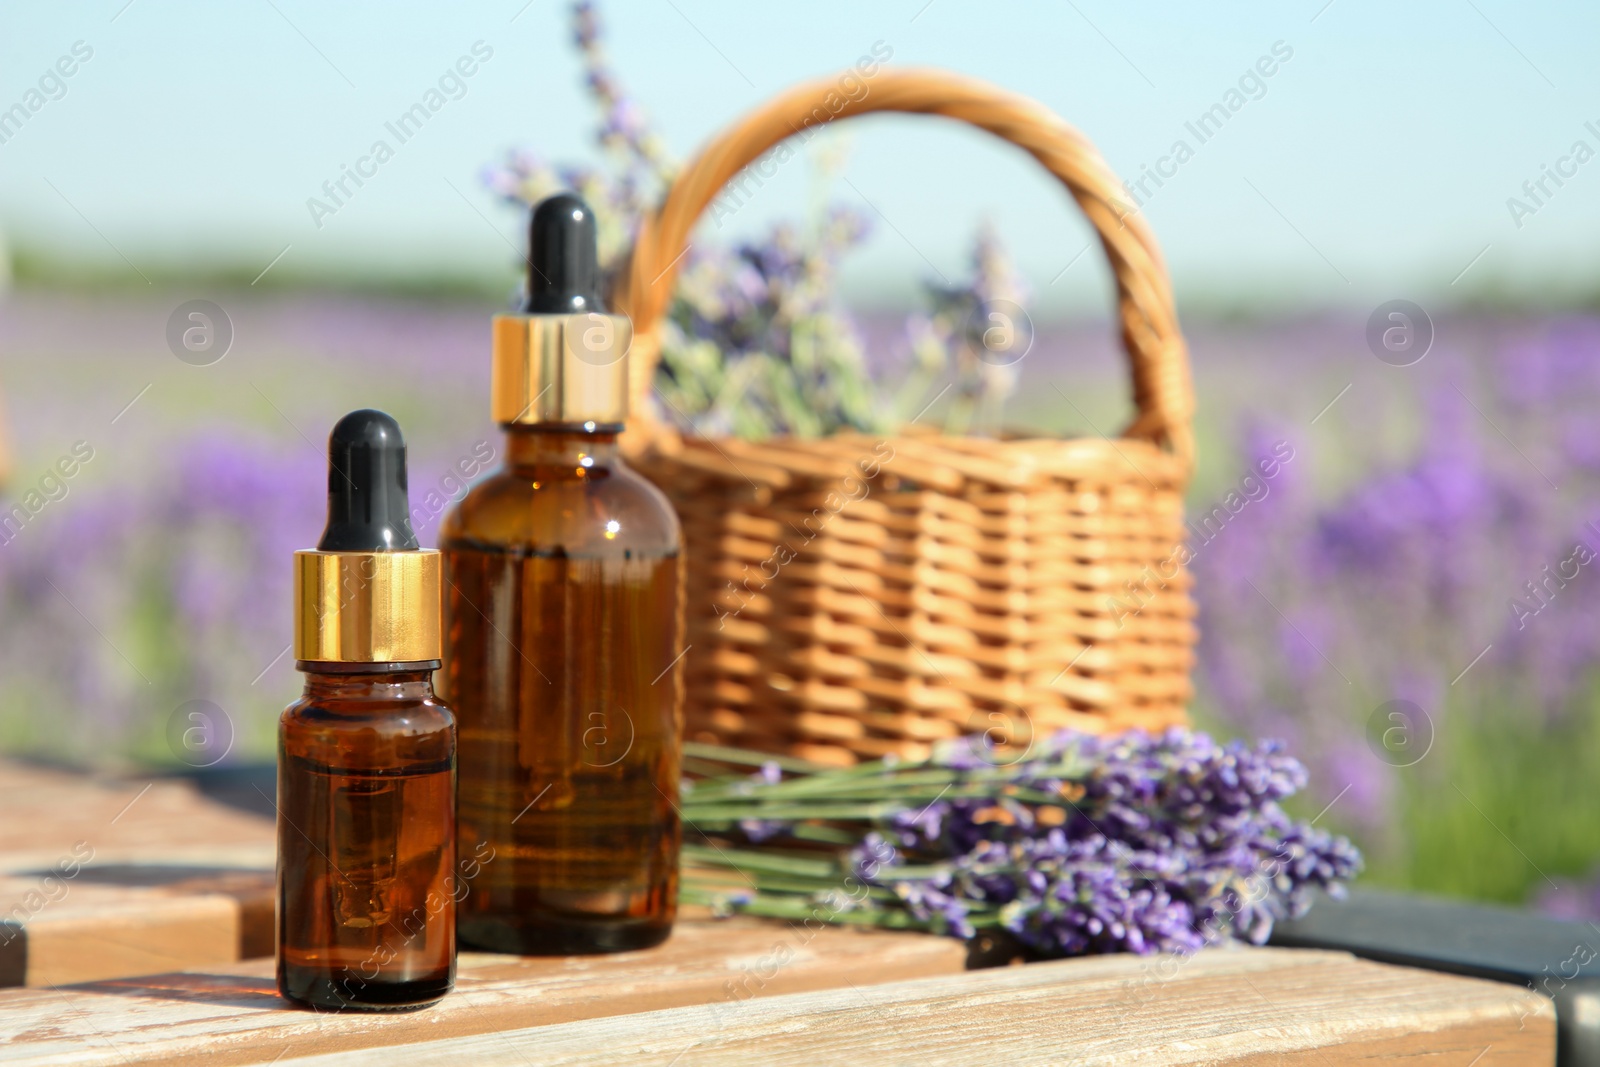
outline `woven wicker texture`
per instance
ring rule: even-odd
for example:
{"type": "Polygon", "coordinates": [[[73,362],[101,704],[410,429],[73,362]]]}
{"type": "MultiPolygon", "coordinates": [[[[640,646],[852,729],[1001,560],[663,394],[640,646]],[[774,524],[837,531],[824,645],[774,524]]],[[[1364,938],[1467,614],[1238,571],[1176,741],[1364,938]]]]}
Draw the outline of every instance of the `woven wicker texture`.
{"type": "Polygon", "coordinates": [[[1009,746],[1064,725],[1098,731],[1183,722],[1196,634],[1183,550],[1182,498],[1193,463],[1192,385],[1163,260],[1141,216],[1132,213],[1114,174],[1082,134],[1038,103],[971,79],[933,70],[883,71],[857,100],[842,99],[835,79],[799,86],[775,98],[717,137],[686,167],[640,233],[616,303],[633,318],[632,379],[636,425],[628,442],[636,463],[669,494],[683,519],[688,555],[687,736],[841,763],[893,753],[920,755],[936,739],[981,732],[1009,746]],[[725,183],[775,145],[811,125],[880,110],[942,115],[986,130],[1028,151],[1065,185],[1097,232],[1115,278],[1122,339],[1131,369],[1136,416],[1117,439],[979,439],[917,434],[880,439],[854,434],[760,442],[684,437],[644,415],[658,357],[660,324],[694,225],[725,183]]]}

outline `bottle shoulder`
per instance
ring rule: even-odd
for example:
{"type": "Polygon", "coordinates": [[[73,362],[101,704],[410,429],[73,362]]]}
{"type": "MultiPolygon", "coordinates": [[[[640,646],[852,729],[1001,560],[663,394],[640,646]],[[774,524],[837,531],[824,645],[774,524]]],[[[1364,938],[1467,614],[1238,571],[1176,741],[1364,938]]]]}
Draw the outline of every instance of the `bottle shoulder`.
{"type": "Polygon", "coordinates": [[[286,707],[280,718],[280,725],[286,729],[303,729],[325,732],[375,733],[395,737],[419,737],[452,732],[455,727],[455,716],[447,704],[439,698],[375,699],[344,699],[319,696],[303,696],[286,707]]]}
{"type": "Polygon", "coordinates": [[[682,534],[678,516],[663,491],[624,463],[617,462],[578,473],[572,469],[532,470],[502,466],[470,490],[445,517],[440,527],[440,548],[488,546],[560,549],[575,555],[674,555],[682,549],[682,534]]]}
{"type": "Polygon", "coordinates": [[[353,700],[310,695],[290,705],[280,717],[279,738],[280,769],[312,766],[347,773],[382,774],[436,773],[453,766],[457,746],[455,718],[443,702],[433,698],[384,701],[353,700]]]}

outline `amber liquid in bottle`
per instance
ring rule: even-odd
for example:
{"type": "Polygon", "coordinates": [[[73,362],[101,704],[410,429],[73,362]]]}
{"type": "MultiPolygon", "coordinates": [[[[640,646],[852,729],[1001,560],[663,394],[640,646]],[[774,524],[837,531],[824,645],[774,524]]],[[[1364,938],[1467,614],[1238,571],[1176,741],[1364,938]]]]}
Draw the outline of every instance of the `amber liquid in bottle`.
{"type": "Polygon", "coordinates": [[[621,462],[613,428],[596,429],[508,427],[507,465],[471,491],[442,527],[446,658],[442,684],[460,723],[459,841],[463,854],[480,848],[495,855],[459,908],[458,931],[463,947],[523,953],[605,952],[647,947],[666,939],[675,914],[680,830],[677,814],[681,720],[681,535],[676,515],[660,491],[621,462]]]}
{"type": "Polygon", "coordinates": [[[450,991],[454,979],[456,898],[471,888],[455,871],[454,773],[455,729],[451,711],[434,695],[429,664],[301,663],[307,675],[304,695],[281,716],[278,791],[278,987],[283,996],[323,1009],[390,1010],[419,1007],[436,1001],[450,991]]]}

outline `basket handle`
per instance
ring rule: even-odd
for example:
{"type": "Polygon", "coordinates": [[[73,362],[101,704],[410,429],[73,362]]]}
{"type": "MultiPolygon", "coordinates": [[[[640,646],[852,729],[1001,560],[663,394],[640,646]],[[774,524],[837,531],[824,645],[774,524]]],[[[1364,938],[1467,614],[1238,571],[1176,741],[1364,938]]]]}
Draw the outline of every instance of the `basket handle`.
{"type": "Polygon", "coordinates": [[[935,69],[883,70],[861,81],[868,90],[855,101],[842,96],[839,77],[798,85],[765,103],[713,139],[678,175],[659,209],[643,221],[615,303],[634,320],[631,384],[635,412],[644,413],[659,356],[659,323],[670,302],[678,270],[695,223],[728,181],[774,146],[814,125],[880,111],[941,115],[984,129],[1026,150],[1063,183],[1096,230],[1115,277],[1123,344],[1130,361],[1136,416],[1122,433],[1166,445],[1188,471],[1193,462],[1193,395],[1186,349],[1178,325],[1165,266],[1152,233],[1127,201],[1119,179],[1084,135],[1038,102],[978,80],[935,69]]]}

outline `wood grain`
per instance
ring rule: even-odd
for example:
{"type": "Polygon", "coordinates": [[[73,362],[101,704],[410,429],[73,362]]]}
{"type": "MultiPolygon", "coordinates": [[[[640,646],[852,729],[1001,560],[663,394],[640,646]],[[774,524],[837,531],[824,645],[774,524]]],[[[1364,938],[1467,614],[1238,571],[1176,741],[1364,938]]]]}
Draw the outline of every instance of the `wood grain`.
{"type": "Polygon", "coordinates": [[[60,984],[212,965],[272,953],[274,821],[215,803],[184,780],[101,778],[12,762],[0,764],[0,940],[0,986],[60,984]]]}
{"type": "Polygon", "coordinates": [[[587,1067],[623,1063],[640,1067],[811,1067],[818,1064],[913,1064],[918,1065],[1069,1064],[1095,1067],[1299,1064],[1416,1064],[1431,1067],[1504,1067],[1554,1063],[1554,1018],[1549,1002],[1519,987],[1371,963],[1338,953],[1273,948],[1206,951],[1186,962],[1123,957],[1066,961],[891,984],[628,1015],[408,1045],[405,1049],[329,1054],[291,1045],[278,1067],[380,1067],[471,1063],[483,1067],[587,1067]]]}
{"type": "Polygon", "coordinates": [[[837,988],[850,990],[927,975],[960,973],[966,951],[958,941],[925,936],[833,928],[815,930],[743,919],[682,923],[667,944],[649,951],[594,957],[536,958],[465,954],[460,958],[457,991],[433,1008],[402,1014],[317,1013],[291,1007],[274,993],[272,960],[250,961],[210,970],[56,987],[0,990],[0,1064],[156,1064],[215,1067],[269,1061],[288,1049],[345,1056],[368,1049],[392,1062],[394,1046],[449,1040],[694,1005],[726,1019],[741,1014],[749,1003],[781,994],[837,988]]]}
{"type": "Polygon", "coordinates": [[[0,854],[7,870],[52,865],[81,840],[94,848],[97,864],[163,862],[271,868],[275,841],[273,821],[208,800],[188,780],[159,777],[100,777],[0,760],[0,809],[8,816],[0,822],[0,854]]]}

